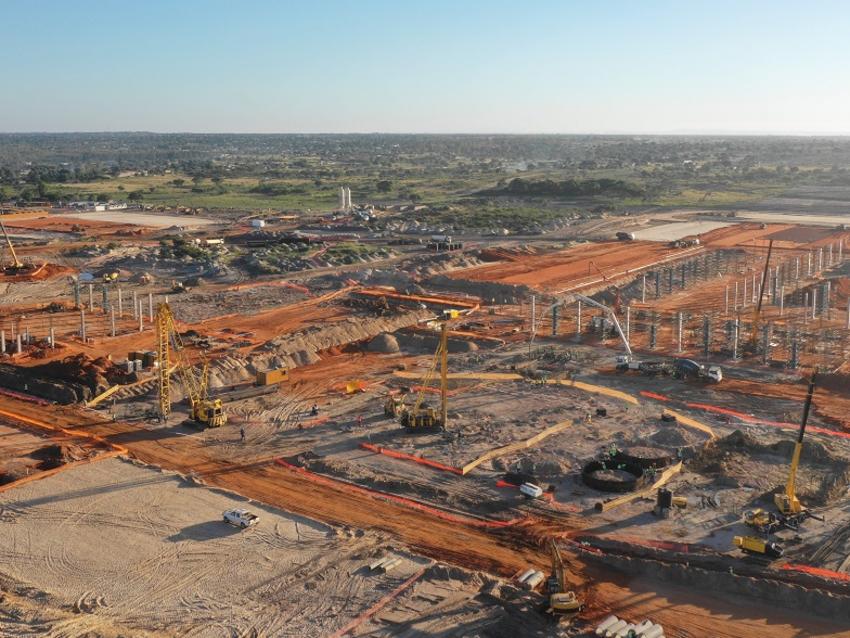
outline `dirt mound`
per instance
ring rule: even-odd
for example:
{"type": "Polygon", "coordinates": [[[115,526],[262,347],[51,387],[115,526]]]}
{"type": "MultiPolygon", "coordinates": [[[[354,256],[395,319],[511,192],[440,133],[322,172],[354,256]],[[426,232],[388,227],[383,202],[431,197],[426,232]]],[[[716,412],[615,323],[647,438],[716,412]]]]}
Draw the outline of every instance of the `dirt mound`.
{"type": "Polygon", "coordinates": [[[40,461],[39,469],[51,469],[70,462],[82,460],[90,456],[90,452],[76,445],[68,444],[52,444],[39,448],[31,453],[29,457],[40,461]]]}
{"type": "Polygon", "coordinates": [[[368,351],[389,354],[399,353],[399,344],[397,340],[394,336],[387,333],[383,333],[373,338],[369,343],[367,347],[368,351]]]}
{"type": "Polygon", "coordinates": [[[28,370],[33,376],[50,378],[69,382],[87,387],[94,394],[99,394],[115,383],[122,383],[127,381],[127,374],[125,370],[116,365],[110,360],[104,357],[94,359],[84,353],[80,353],[32,367],[28,370]]]}
{"type": "Polygon", "coordinates": [[[648,437],[653,444],[671,448],[687,447],[701,441],[702,439],[690,431],[675,425],[670,427],[665,427],[659,430],[648,437]]]}
{"type": "Polygon", "coordinates": [[[61,359],[30,367],[7,365],[0,365],[0,384],[13,390],[25,392],[64,404],[88,400],[104,391],[114,384],[127,382],[130,378],[124,369],[117,366],[105,357],[95,359],[81,353],[61,359]]]}
{"type": "MultiPolygon", "coordinates": [[[[750,487],[766,495],[776,492],[787,480],[789,465],[794,446],[793,440],[783,440],[770,444],[763,444],[747,434],[737,430],[729,435],[702,449],[691,462],[691,469],[702,474],[714,476],[724,482],[733,482],[738,485],[750,487]]],[[[850,471],[844,461],[818,442],[805,441],[797,481],[801,499],[811,506],[825,505],[842,496],[850,483],[850,471]]]]}

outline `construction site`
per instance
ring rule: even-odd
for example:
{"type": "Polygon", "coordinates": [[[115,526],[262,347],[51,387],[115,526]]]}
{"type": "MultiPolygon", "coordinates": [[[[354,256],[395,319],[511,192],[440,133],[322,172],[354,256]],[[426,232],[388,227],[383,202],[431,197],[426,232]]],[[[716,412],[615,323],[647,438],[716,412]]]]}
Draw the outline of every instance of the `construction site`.
{"type": "Polygon", "coordinates": [[[850,636],[850,230],[836,223],[747,221],[686,211],[582,221],[532,238],[473,234],[457,237],[395,231],[403,214],[382,209],[353,237],[351,210],[305,213],[262,223],[240,212],[188,216],[175,212],[91,213],[44,209],[0,214],[0,635],[13,637],[324,636],[632,636],[685,638],[850,636]]]}

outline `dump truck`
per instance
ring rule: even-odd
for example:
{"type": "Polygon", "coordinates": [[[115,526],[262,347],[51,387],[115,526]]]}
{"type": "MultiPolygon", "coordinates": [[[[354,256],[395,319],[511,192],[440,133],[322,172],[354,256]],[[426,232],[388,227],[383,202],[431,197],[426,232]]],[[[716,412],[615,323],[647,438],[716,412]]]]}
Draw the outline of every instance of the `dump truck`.
{"type": "Polygon", "coordinates": [[[735,536],[733,539],[733,545],[745,553],[766,556],[772,558],[781,558],[784,552],[781,546],[774,542],[752,536],[735,536]]]}
{"type": "Polygon", "coordinates": [[[635,234],[631,232],[620,231],[616,233],[616,238],[621,241],[632,241],[636,239],[635,234]]]}

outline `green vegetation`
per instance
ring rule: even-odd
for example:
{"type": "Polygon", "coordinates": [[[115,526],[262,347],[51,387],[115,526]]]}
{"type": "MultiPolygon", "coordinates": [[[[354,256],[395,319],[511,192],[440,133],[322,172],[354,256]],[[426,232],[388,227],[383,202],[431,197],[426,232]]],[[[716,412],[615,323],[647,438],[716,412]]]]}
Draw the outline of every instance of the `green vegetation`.
{"type": "Polygon", "coordinates": [[[551,136],[306,135],[0,134],[0,198],[18,201],[124,200],[154,207],[185,207],[247,211],[276,210],[326,212],[337,208],[339,186],[350,186],[354,203],[397,204],[426,204],[429,210],[411,215],[426,222],[470,227],[518,229],[576,215],[588,216],[650,206],[731,208],[797,190],[850,188],[850,139],[842,138],[551,136]]]}

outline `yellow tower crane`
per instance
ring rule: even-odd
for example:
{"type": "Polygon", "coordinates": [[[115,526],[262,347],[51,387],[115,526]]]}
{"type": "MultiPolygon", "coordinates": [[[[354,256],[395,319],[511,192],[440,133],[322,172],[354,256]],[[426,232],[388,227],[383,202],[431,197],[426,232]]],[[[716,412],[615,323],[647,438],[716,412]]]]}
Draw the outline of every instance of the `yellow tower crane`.
{"type": "Polygon", "coordinates": [[[803,438],[809,415],[814,389],[816,377],[816,372],[813,373],[809,383],[799,432],[792,456],[789,474],[784,492],[775,494],[775,504],[780,513],[787,517],[805,517],[807,511],[797,497],[796,486],[797,473],[802,449],[803,438]]]}
{"type": "Polygon", "coordinates": [[[208,395],[208,372],[206,359],[202,353],[202,369],[200,375],[188,360],[182,340],[177,329],[171,309],[167,303],[160,303],[157,309],[156,320],[158,368],[159,411],[161,419],[166,420],[171,412],[171,404],[170,387],[172,370],[176,370],[189,400],[191,420],[205,427],[218,427],[227,423],[227,416],[223,410],[221,399],[211,399],[208,395]]]}

